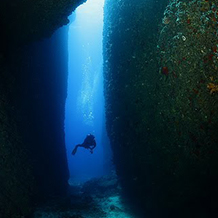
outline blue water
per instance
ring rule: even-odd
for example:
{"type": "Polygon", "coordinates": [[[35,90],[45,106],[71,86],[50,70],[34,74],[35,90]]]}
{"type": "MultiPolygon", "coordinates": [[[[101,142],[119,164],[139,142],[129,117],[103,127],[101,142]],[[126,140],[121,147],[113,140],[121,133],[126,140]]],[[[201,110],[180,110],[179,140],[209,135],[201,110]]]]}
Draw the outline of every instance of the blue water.
{"type": "Polygon", "coordinates": [[[89,0],[88,2],[83,4],[70,17],[71,23],[69,29],[68,53],[69,57],[68,69],[69,73],[68,84],[68,94],[66,102],[65,121],[65,132],[67,155],[71,180],[75,182],[83,182],[91,178],[101,176],[108,173],[111,157],[108,140],[106,134],[105,128],[104,107],[102,65],[103,61],[102,52],[103,11],[104,0],[89,0]],[[75,156],[71,155],[72,150],[76,144],[82,143],[88,133],[95,135],[97,146],[92,155],[88,149],[79,148],[75,156]]]}

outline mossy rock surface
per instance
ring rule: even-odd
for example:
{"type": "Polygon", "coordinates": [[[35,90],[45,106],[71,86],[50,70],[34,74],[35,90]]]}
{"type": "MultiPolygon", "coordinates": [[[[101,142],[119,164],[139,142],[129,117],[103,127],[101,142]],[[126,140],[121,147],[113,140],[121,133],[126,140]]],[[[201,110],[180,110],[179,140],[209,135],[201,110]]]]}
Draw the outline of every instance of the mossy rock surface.
{"type": "Polygon", "coordinates": [[[218,191],[216,184],[218,180],[217,168],[218,164],[218,137],[216,132],[218,128],[217,117],[218,113],[217,88],[217,38],[216,34],[217,28],[217,1],[206,2],[202,1],[180,1],[162,2],[162,5],[139,1],[135,2],[125,1],[115,2],[108,0],[105,11],[106,12],[104,37],[105,47],[105,89],[107,124],[108,133],[111,141],[118,173],[122,177],[123,185],[140,201],[147,212],[158,216],[166,214],[166,217],[174,216],[177,210],[181,212],[182,216],[191,217],[193,213],[200,214],[205,212],[209,215],[216,210],[217,197],[218,191]],[[109,4],[115,3],[113,7],[109,4]]]}

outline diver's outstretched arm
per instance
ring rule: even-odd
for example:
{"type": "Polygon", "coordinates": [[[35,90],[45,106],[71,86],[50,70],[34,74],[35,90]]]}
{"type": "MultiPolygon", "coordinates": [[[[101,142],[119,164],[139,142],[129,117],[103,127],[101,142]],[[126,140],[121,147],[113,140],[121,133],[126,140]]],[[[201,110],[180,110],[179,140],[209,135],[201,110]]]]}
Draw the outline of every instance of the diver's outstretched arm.
{"type": "Polygon", "coordinates": [[[72,152],[72,155],[75,155],[77,151],[77,148],[81,146],[79,143],[78,145],[76,145],[72,152]]]}

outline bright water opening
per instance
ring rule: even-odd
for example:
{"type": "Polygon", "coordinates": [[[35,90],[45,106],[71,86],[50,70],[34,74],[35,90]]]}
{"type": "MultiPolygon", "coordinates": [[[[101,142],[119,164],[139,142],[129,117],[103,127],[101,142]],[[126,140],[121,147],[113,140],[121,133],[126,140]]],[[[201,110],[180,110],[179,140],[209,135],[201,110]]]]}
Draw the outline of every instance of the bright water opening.
{"type": "Polygon", "coordinates": [[[91,178],[101,176],[108,173],[110,171],[111,163],[111,156],[108,139],[106,133],[105,127],[104,106],[102,65],[103,61],[102,52],[103,13],[104,0],[89,0],[79,7],[70,17],[71,23],[69,29],[69,39],[68,44],[69,60],[68,93],[65,112],[65,137],[70,176],[71,178],[70,182],[83,182],[91,178]],[[75,145],[82,143],[88,133],[95,135],[97,146],[92,155],[89,150],[79,147],[76,155],[72,156],[71,153],[75,145]]]}

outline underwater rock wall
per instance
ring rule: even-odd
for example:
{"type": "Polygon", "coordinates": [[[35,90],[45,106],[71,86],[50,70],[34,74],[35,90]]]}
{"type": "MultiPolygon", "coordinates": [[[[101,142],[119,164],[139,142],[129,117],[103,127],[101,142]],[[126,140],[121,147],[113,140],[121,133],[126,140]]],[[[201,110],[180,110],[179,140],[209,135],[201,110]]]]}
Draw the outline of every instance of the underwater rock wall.
{"type": "Polygon", "coordinates": [[[11,0],[0,2],[0,27],[1,31],[0,50],[0,72],[1,76],[0,85],[0,182],[0,217],[4,218],[24,216],[30,214],[32,209],[33,204],[45,200],[49,197],[58,195],[65,194],[67,189],[68,172],[64,141],[64,110],[67,86],[67,29],[62,29],[49,39],[38,43],[29,44],[36,40],[51,36],[53,32],[61,26],[68,23],[67,16],[80,4],[85,1],[77,0],[58,0],[38,1],[34,2],[30,0],[20,1],[11,0]]]}
{"type": "Polygon", "coordinates": [[[67,74],[68,66],[67,62],[68,36],[68,28],[63,28],[55,33],[51,38],[26,46],[18,47],[3,54],[0,59],[1,88],[0,97],[1,110],[0,113],[0,138],[1,142],[0,147],[0,215],[2,218],[15,217],[19,217],[30,214],[34,204],[41,202],[49,198],[66,194],[68,186],[68,170],[65,147],[64,132],[64,113],[67,84],[67,74]]]}
{"type": "Polygon", "coordinates": [[[218,43],[217,34],[218,16],[217,1],[199,1],[195,0],[185,2],[173,1],[168,5],[164,13],[158,45],[158,50],[161,76],[157,85],[161,95],[158,102],[158,113],[156,119],[161,121],[160,127],[164,125],[165,131],[170,133],[170,140],[167,145],[163,149],[165,153],[169,158],[168,165],[170,175],[173,179],[171,183],[171,195],[179,194],[181,205],[192,205],[191,208],[196,209],[201,207],[200,211],[204,210],[208,217],[217,211],[218,195],[218,190],[217,186],[218,178],[218,174],[217,170],[218,166],[218,136],[217,132],[218,126],[218,101],[217,97],[218,87],[217,73],[218,65],[218,56],[217,49],[218,43]]]}
{"type": "Polygon", "coordinates": [[[152,217],[171,217],[178,216],[193,217],[193,214],[208,217],[216,212],[218,199],[218,190],[216,185],[218,181],[218,152],[217,148],[218,140],[216,131],[218,127],[217,118],[217,67],[217,2],[213,1],[163,1],[150,2],[140,0],[136,1],[122,1],[106,0],[105,11],[104,46],[104,65],[107,130],[111,143],[118,174],[123,185],[130,194],[138,200],[145,210],[145,215],[152,217]]]}
{"type": "Polygon", "coordinates": [[[21,137],[20,130],[19,126],[17,125],[17,121],[14,115],[16,112],[13,101],[13,94],[14,90],[15,80],[14,76],[10,74],[5,58],[1,54],[0,61],[0,73],[1,77],[0,84],[0,103],[1,107],[0,112],[0,169],[1,167],[0,176],[0,216],[4,218],[8,217],[12,217],[19,214],[28,214],[30,206],[30,196],[33,192],[34,180],[30,171],[32,170],[30,165],[29,158],[26,147],[21,137]]]}
{"type": "Polygon", "coordinates": [[[25,44],[28,42],[51,36],[54,31],[60,27],[69,23],[68,17],[71,13],[73,11],[81,4],[87,0],[38,0],[33,2],[32,0],[16,1],[18,0],[11,0],[9,1],[0,1],[0,27],[1,31],[0,50],[1,52],[1,47],[7,48],[19,44],[25,44]]]}

